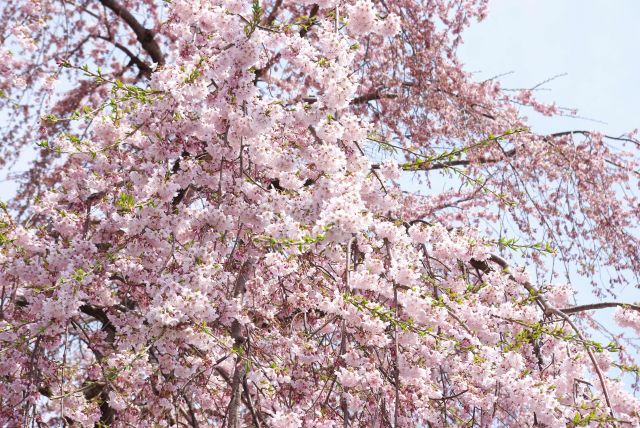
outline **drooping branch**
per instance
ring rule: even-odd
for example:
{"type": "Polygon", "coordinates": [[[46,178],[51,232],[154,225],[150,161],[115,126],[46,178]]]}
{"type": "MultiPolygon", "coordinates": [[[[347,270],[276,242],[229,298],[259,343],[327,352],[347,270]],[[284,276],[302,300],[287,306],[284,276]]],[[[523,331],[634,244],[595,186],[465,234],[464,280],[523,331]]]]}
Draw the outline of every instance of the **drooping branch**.
{"type": "MultiPolygon", "coordinates": [[[[432,163],[428,162],[424,162],[420,164],[404,163],[399,165],[402,170],[407,171],[428,171],[441,169],[445,169],[457,166],[466,166],[472,163],[468,160],[454,160],[456,161],[432,163]]],[[[371,165],[371,170],[377,170],[381,169],[381,164],[376,163],[371,165]]]]}
{"type": "MultiPolygon", "coordinates": [[[[500,162],[506,158],[511,158],[516,156],[517,150],[514,148],[509,150],[503,150],[503,158],[479,158],[471,160],[469,159],[457,159],[452,161],[438,162],[405,163],[399,165],[402,170],[407,171],[428,171],[444,169],[460,166],[491,164],[495,164],[500,162]]],[[[576,134],[587,136],[592,135],[590,131],[579,130],[575,131],[565,131],[549,134],[542,139],[546,141],[552,138],[557,138],[569,135],[576,134]]],[[[640,142],[630,138],[622,137],[616,137],[607,135],[603,135],[604,138],[621,141],[630,142],[640,146],[640,142]]],[[[357,100],[362,99],[368,101],[376,98],[372,94],[368,94],[355,98],[351,104],[355,104],[357,100]],[[369,97],[372,99],[365,99],[369,97]]],[[[620,168],[624,168],[623,166],[609,159],[604,160],[609,164],[620,168]]],[[[376,163],[371,166],[372,171],[382,168],[380,164],[376,163]]],[[[309,98],[304,100],[313,102],[318,101],[314,98],[309,98]]],[[[640,171],[633,170],[633,174],[640,175],[640,171]]],[[[391,96],[386,97],[391,99],[391,96]]]]}

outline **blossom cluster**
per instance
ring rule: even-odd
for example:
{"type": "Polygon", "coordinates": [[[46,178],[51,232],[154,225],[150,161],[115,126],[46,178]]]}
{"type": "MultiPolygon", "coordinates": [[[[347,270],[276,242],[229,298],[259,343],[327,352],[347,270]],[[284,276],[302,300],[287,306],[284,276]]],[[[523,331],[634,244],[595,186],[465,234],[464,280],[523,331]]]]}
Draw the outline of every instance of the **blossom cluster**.
{"type": "MultiPolygon", "coordinates": [[[[617,209],[605,222],[605,211],[616,203],[614,194],[603,198],[596,190],[624,180],[625,171],[612,173],[604,159],[622,155],[608,151],[596,133],[579,146],[559,139],[549,152],[540,136],[521,135],[522,120],[494,84],[474,84],[458,65],[453,51],[468,20],[484,16],[485,2],[409,1],[388,2],[356,1],[250,2],[235,0],[172,0],[158,29],[163,44],[140,40],[151,57],[161,45],[165,59],[134,77],[65,63],[63,68],[83,72],[93,100],[68,129],[51,128],[42,149],[61,157],[51,164],[50,184],[29,207],[29,219],[21,222],[5,209],[0,220],[0,425],[19,426],[28,420],[53,426],[271,426],[275,427],[402,426],[560,426],[594,423],[640,425],[640,404],[616,379],[602,375],[611,365],[610,349],[586,338],[563,311],[573,290],[566,284],[536,286],[528,265],[509,267],[497,253],[518,243],[495,239],[478,224],[496,218],[488,200],[509,211],[513,198],[522,204],[513,221],[528,235],[541,218],[562,218],[561,208],[538,205],[519,187],[524,177],[534,182],[532,167],[544,165],[553,199],[570,198],[561,183],[574,180],[589,206],[584,210],[600,240],[615,239],[614,251],[628,268],[638,268],[637,248],[622,245],[630,221],[617,209]],[[398,183],[404,175],[430,168],[459,173],[472,190],[448,191],[436,196],[405,192],[398,183]],[[499,161],[511,162],[504,177],[511,194],[501,195],[476,176],[499,161]],[[379,159],[371,145],[399,150],[406,159],[379,159]],[[589,152],[589,172],[599,180],[592,188],[581,163],[589,152]],[[555,170],[562,157],[569,166],[555,170]]],[[[136,31],[134,14],[118,15],[136,31]]],[[[620,317],[621,324],[637,327],[636,318],[620,317]]],[[[523,93],[519,101],[542,109],[523,93]]],[[[101,1],[107,8],[125,7],[114,1],[101,1]]]]}

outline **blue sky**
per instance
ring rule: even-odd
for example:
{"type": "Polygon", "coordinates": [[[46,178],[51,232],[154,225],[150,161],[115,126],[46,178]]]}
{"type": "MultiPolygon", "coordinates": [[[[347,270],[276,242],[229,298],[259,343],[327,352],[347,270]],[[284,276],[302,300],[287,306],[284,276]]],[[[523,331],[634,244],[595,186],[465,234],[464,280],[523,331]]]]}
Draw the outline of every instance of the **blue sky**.
{"type": "Polygon", "coordinates": [[[505,73],[514,72],[501,79],[505,88],[531,87],[555,75],[567,73],[544,86],[551,90],[537,92],[537,96],[544,101],[556,101],[559,106],[579,109],[579,115],[600,121],[596,122],[571,118],[539,118],[529,115],[534,129],[543,132],[585,128],[598,130],[615,135],[640,127],[640,1],[634,0],[494,0],[489,2],[489,16],[482,22],[474,25],[463,34],[465,43],[458,51],[468,71],[477,72],[477,77],[482,79],[505,73]]]}

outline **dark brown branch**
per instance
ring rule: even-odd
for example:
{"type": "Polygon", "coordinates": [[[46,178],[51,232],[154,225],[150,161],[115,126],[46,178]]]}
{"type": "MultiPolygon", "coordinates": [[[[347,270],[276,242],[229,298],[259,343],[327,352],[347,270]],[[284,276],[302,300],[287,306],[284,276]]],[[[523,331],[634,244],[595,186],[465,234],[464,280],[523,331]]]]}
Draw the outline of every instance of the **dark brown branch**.
{"type": "Polygon", "coordinates": [[[268,16],[262,21],[264,25],[270,26],[269,25],[276,19],[278,12],[278,10],[281,5],[283,1],[284,0],[276,0],[276,1],[271,10],[268,16]]]}
{"type": "Polygon", "coordinates": [[[102,36],[98,36],[98,38],[111,42],[113,45],[124,53],[130,58],[130,62],[138,67],[140,74],[148,77],[152,74],[152,69],[147,63],[143,61],[125,46],[107,37],[102,36]]]}
{"type": "MultiPolygon", "coordinates": [[[[351,105],[357,105],[364,104],[368,102],[383,99],[394,99],[399,96],[396,94],[381,94],[379,89],[378,91],[371,92],[366,94],[355,97],[350,102],[351,105]]],[[[319,100],[315,97],[305,97],[301,100],[306,103],[311,104],[315,103],[319,100]]]]}
{"type": "MultiPolygon", "coordinates": [[[[555,138],[575,134],[579,134],[585,136],[591,136],[594,132],[583,130],[574,130],[572,131],[564,131],[553,133],[548,135],[549,137],[553,137],[555,138]]],[[[623,136],[618,137],[607,135],[602,135],[603,138],[614,140],[633,143],[637,146],[640,146],[640,141],[631,138],[625,137],[621,137],[623,136]]]]}
{"type": "Polygon", "coordinates": [[[308,23],[308,24],[301,29],[299,33],[300,37],[305,37],[311,27],[314,23],[316,17],[319,10],[319,6],[318,4],[314,4],[311,9],[309,14],[308,23]]]}
{"type": "Polygon", "coordinates": [[[266,73],[271,69],[272,66],[278,62],[281,56],[279,52],[270,58],[265,66],[265,67],[256,70],[255,73],[254,84],[256,84],[259,80],[263,78],[266,73]]]}
{"type": "Polygon", "coordinates": [[[141,44],[143,48],[149,55],[156,64],[160,65],[164,65],[165,61],[159,45],[154,38],[155,34],[152,30],[146,28],[123,6],[117,0],[99,0],[106,7],[110,9],[118,16],[125,21],[135,34],[138,40],[141,44]]]}
{"type": "MultiPolygon", "coordinates": [[[[459,159],[454,161],[430,163],[431,162],[415,163],[407,163],[400,165],[403,170],[408,171],[427,171],[443,169],[459,166],[466,166],[474,164],[492,164],[500,162],[503,159],[482,158],[472,160],[466,159],[459,159]]],[[[565,131],[553,133],[542,137],[545,141],[551,138],[557,138],[574,134],[578,134],[588,136],[592,134],[590,131],[580,130],[575,131],[565,131]]],[[[640,146],[640,142],[630,138],[622,137],[616,137],[607,135],[603,135],[604,138],[621,141],[630,142],[640,146]]],[[[502,152],[505,158],[514,157],[517,153],[515,148],[502,152]]],[[[625,167],[605,158],[605,162],[622,169],[625,169],[625,167]]],[[[371,169],[374,170],[380,169],[380,164],[372,164],[371,169]]],[[[306,102],[315,102],[316,98],[305,98],[306,102]]],[[[353,105],[357,99],[373,95],[368,93],[368,95],[359,97],[353,100],[352,103],[353,105]]],[[[633,171],[635,174],[640,175],[640,171],[633,171]]]]}
{"type": "Polygon", "coordinates": [[[378,91],[371,92],[357,97],[351,100],[350,104],[355,105],[364,104],[368,102],[383,99],[394,99],[398,97],[396,94],[381,94],[379,89],[378,91]]]}
{"type": "MultiPolygon", "coordinates": [[[[101,413],[100,422],[107,426],[111,425],[116,413],[114,409],[109,406],[109,389],[107,385],[102,383],[94,383],[95,388],[90,392],[85,390],[85,397],[91,397],[89,399],[99,396],[101,401],[100,408],[101,413]]],[[[102,326],[102,331],[106,332],[107,336],[106,339],[109,344],[114,344],[116,331],[115,326],[112,324],[104,310],[96,306],[88,304],[85,304],[79,307],[79,311],[101,322],[102,326]]],[[[99,351],[93,349],[97,359],[100,360],[104,357],[99,351]]]]}
{"type": "Polygon", "coordinates": [[[437,401],[444,401],[457,398],[458,397],[468,392],[468,389],[466,389],[458,393],[440,398],[429,398],[430,400],[437,401]]]}
{"type": "Polygon", "coordinates": [[[244,400],[249,409],[252,416],[253,421],[256,427],[257,428],[261,428],[261,422],[260,415],[256,411],[254,407],[253,402],[251,398],[248,383],[246,379],[246,374],[243,379],[243,389],[245,400],[244,400]]]}
{"type": "MultiPolygon", "coordinates": [[[[278,191],[279,192],[284,192],[286,189],[283,188],[280,183],[278,178],[270,180],[269,184],[267,187],[268,190],[272,188],[278,191]]],[[[317,179],[316,180],[310,179],[312,178],[307,178],[303,184],[302,187],[307,187],[313,185],[317,179]]]]}
{"type": "Polygon", "coordinates": [[[116,330],[114,326],[109,319],[105,312],[100,308],[96,306],[88,304],[80,306],[79,310],[83,313],[92,317],[97,320],[101,322],[102,326],[102,330],[107,334],[106,340],[110,343],[114,343],[116,330]]]}
{"type": "MultiPolygon", "coordinates": [[[[173,199],[171,204],[174,209],[179,205],[186,196],[192,186],[191,183],[184,188],[181,188],[178,193],[173,199]]],[[[185,151],[181,152],[181,157],[176,160],[171,170],[172,175],[177,173],[180,169],[180,159],[189,157],[189,153],[185,151]]]]}
{"type": "MultiPolygon", "coordinates": [[[[233,297],[242,299],[246,290],[246,284],[250,278],[254,275],[254,260],[251,257],[244,262],[236,279],[233,291],[233,297]]],[[[240,346],[245,342],[245,338],[242,332],[242,327],[238,320],[234,319],[231,326],[231,337],[234,339],[236,347],[240,346]]]]}
{"type": "MultiPolygon", "coordinates": [[[[228,418],[227,426],[230,428],[240,428],[239,410],[239,406],[242,400],[242,392],[241,390],[242,382],[246,375],[246,367],[242,355],[238,355],[235,366],[233,376],[231,383],[231,399],[227,410],[228,418]]],[[[236,279],[233,291],[233,297],[242,300],[246,289],[246,284],[254,274],[254,262],[253,258],[249,258],[244,262],[236,279]]],[[[246,339],[242,333],[242,327],[238,320],[234,318],[231,328],[231,336],[234,340],[234,348],[239,348],[245,343],[246,339]]]]}
{"type": "MultiPolygon", "coordinates": [[[[457,166],[466,166],[471,164],[472,162],[468,160],[455,160],[457,161],[444,162],[432,163],[426,162],[418,164],[406,163],[399,166],[405,171],[428,171],[433,170],[444,169],[457,166]]],[[[371,165],[371,170],[379,170],[382,166],[377,163],[371,165]]],[[[478,162],[481,163],[489,163],[488,162],[478,162]]],[[[492,162],[496,162],[493,159],[492,162]]]]}
{"type": "Polygon", "coordinates": [[[618,302],[602,302],[598,303],[588,304],[570,307],[560,310],[566,314],[572,314],[592,310],[609,308],[618,307],[622,307],[628,309],[634,310],[640,312],[640,306],[634,304],[630,304],[618,302]]]}
{"type": "Polygon", "coordinates": [[[188,417],[189,417],[191,421],[190,421],[192,428],[200,428],[199,423],[197,419],[193,405],[184,393],[183,397],[188,407],[188,417]]]}
{"type": "Polygon", "coordinates": [[[185,188],[183,188],[179,190],[177,195],[173,198],[172,202],[172,206],[174,209],[180,204],[187,194],[187,193],[191,188],[191,184],[190,184],[185,188]]]}

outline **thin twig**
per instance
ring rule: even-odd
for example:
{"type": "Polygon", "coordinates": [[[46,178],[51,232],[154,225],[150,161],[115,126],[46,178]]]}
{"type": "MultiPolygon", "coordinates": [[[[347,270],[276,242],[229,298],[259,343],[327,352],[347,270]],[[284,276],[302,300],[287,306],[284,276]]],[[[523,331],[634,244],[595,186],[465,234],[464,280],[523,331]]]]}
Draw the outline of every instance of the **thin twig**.
{"type": "Polygon", "coordinates": [[[640,306],[633,304],[624,303],[618,302],[601,302],[599,303],[587,304],[565,308],[560,311],[566,314],[572,314],[592,310],[608,308],[617,307],[621,307],[625,309],[629,309],[640,312],[640,306]]]}

